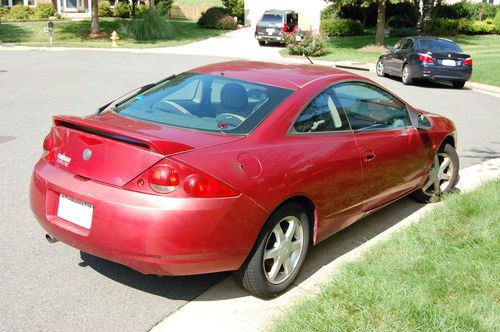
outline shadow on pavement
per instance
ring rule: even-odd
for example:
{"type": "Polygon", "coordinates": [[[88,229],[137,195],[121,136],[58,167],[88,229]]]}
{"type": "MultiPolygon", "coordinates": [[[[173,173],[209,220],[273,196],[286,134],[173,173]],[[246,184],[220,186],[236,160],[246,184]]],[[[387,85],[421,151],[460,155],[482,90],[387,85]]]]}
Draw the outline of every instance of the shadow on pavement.
{"type": "MultiPolygon", "coordinates": [[[[451,82],[438,80],[433,81],[429,80],[413,80],[415,81],[412,83],[412,87],[413,86],[424,88],[444,89],[451,90],[473,90],[466,86],[460,89],[454,88],[451,82]]],[[[392,76],[387,77],[387,78],[397,82],[401,83],[401,79],[400,77],[392,76]]]]}

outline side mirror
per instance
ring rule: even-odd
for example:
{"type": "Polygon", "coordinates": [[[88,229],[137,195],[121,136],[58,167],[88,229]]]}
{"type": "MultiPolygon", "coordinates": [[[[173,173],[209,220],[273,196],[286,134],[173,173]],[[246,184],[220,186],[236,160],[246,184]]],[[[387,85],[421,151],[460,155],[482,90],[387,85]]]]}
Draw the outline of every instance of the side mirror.
{"type": "Polygon", "coordinates": [[[431,122],[422,114],[420,114],[419,116],[418,114],[416,128],[418,129],[429,130],[433,128],[433,126],[431,122]]]}
{"type": "Polygon", "coordinates": [[[396,51],[395,50],[394,47],[390,45],[387,45],[384,47],[392,53],[396,51]]]}

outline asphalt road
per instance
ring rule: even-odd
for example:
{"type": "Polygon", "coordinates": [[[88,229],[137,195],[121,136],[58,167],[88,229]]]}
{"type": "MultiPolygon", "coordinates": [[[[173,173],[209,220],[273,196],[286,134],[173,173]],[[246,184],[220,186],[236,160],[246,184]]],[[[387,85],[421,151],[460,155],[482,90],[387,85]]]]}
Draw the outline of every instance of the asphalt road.
{"type": "MultiPolygon", "coordinates": [[[[55,114],[85,115],[111,99],[136,87],[202,64],[222,60],[217,57],[155,54],[71,51],[57,52],[31,51],[0,51],[0,170],[2,185],[0,192],[0,223],[3,231],[0,240],[0,330],[10,331],[17,330],[101,330],[144,331],[225,276],[221,274],[177,278],[144,276],[125,267],[83,254],[61,243],[50,245],[45,241],[43,232],[31,214],[28,198],[29,180],[33,164],[40,157],[42,140],[50,128],[50,117],[55,114]]],[[[500,98],[466,89],[456,90],[433,84],[406,87],[396,80],[375,77],[372,73],[363,73],[387,87],[417,107],[448,116],[456,123],[459,133],[459,153],[463,168],[490,158],[500,157],[500,138],[497,131],[500,126],[500,98]]]]}

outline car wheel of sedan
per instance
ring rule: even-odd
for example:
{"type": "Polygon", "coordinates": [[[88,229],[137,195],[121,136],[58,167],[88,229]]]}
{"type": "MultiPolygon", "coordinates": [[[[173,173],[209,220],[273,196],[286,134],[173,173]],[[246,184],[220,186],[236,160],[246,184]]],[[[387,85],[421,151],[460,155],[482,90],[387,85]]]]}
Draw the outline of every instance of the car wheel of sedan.
{"type": "Polygon", "coordinates": [[[277,295],[287,289],[292,283],[298,274],[303,263],[309,246],[309,219],[306,212],[302,206],[296,203],[288,203],[277,209],[269,218],[261,232],[254,247],[247,260],[239,270],[233,273],[234,280],[252,294],[259,297],[268,298],[277,295]]]}
{"type": "Polygon", "coordinates": [[[465,81],[453,81],[452,84],[454,88],[459,89],[463,88],[465,84],[465,81]]]}
{"type": "Polygon", "coordinates": [[[459,160],[458,156],[454,147],[448,144],[446,144],[442,150],[438,151],[433,161],[433,163],[427,179],[422,188],[413,193],[413,197],[418,201],[424,203],[429,202],[434,197],[436,197],[448,192],[454,188],[458,180],[459,160]]]}
{"type": "Polygon", "coordinates": [[[379,59],[376,65],[376,72],[379,77],[383,77],[388,76],[385,72],[385,70],[384,63],[382,59],[379,59]]]}
{"type": "Polygon", "coordinates": [[[402,73],[402,83],[406,85],[408,85],[412,84],[413,81],[411,77],[411,71],[409,65],[405,65],[403,68],[402,73]]]}

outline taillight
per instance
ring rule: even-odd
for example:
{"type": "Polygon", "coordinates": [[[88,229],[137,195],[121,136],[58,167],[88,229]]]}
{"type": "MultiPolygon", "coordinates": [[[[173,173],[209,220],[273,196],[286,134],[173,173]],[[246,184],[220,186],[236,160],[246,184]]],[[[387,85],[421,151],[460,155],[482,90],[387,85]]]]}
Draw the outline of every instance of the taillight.
{"type": "Polygon", "coordinates": [[[472,66],[473,63],[472,58],[466,58],[463,63],[465,65],[472,66]]]}
{"type": "Polygon", "coordinates": [[[157,166],[150,170],[148,177],[150,187],[155,191],[161,193],[167,193],[171,192],[177,188],[180,181],[178,173],[175,170],[168,166],[161,165],[157,166]]]}
{"type": "Polygon", "coordinates": [[[171,159],[165,159],[145,172],[135,179],[127,184],[124,188],[130,190],[151,194],[167,194],[171,197],[193,197],[212,198],[237,196],[238,192],[223,182],[203,172],[171,159]]]}
{"type": "Polygon", "coordinates": [[[433,61],[433,60],[432,56],[431,56],[427,54],[419,54],[419,58],[422,63],[432,63],[433,61]]]}
{"type": "Polygon", "coordinates": [[[289,30],[289,28],[287,24],[285,23],[283,26],[283,32],[288,32],[289,30]]]}

